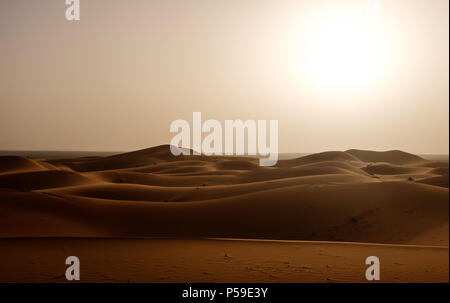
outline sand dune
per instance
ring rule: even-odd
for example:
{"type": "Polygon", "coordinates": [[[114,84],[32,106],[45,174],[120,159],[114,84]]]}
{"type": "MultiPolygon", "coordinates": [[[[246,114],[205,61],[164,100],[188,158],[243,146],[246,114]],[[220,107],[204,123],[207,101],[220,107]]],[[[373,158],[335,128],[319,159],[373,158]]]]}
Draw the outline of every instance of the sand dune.
{"type": "Polygon", "coordinates": [[[354,156],[360,160],[366,162],[387,162],[393,164],[397,164],[402,165],[407,164],[420,163],[425,161],[424,159],[416,155],[397,150],[380,152],[363,150],[350,149],[345,152],[354,156]]]}
{"type": "Polygon", "coordinates": [[[30,159],[22,157],[16,156],[0,156],[0,174],[16,172],[27,171],[33,171],[46,169],[52,166],[48,163],[44,163],[37,160],[30,159]]]}
{"type": "Polygon", "coordinates": [[[359,161],[359,159],[350,154],[346,152],[334,151],[325,152],[313,154],[298,158],[290,160],[284,160],[279,162],[278,166],[298,166],[298,165],[314,163],[326,161],[359,161]]]}
{"type": "Polygon", "coordinates": [[[411,174],[421,172],[425,172],[428,170],[427,168],[409,167],[402,166],[389,164],[387,163],[377,163],[375,164],[370,164],[362,169],[367,172],[373,175],[396,175],[411,174]]]}
{"type": "MultiPolygon", "coordinates": [[[[378,183],[311,185],[287,186],[224,197],[216,197],[222,193],[189,191],[176,190],[171,202],[156,202],[144,201],[147,197],[157,201],[165,197],[165,192],[141,192],[132,186],[135,201],[117,200],[126,195],[127,191],[111,191],[112,188],[105,188],[101,191],[92,186],[71,188],[72,192],[63,193],[63,189],[36,193],[3,193],[5,200],[4,206],[11,209],[19,205],[23,209],[34,207],[50,217],[67,216],[76,221],[103,229],[105,236],[140,236],[227,237],[284,239],[357,241],[361,242],[425,244],[432,245],[448,245],[448,189],[419,184],[384,182],[378,183]],[[34,195],[48,195],[53,198],[59,198],[58,205],[52,208],[50,202],[42,198],[38,201],[34,195]],[[439,231],[427,238],[420,238],[421,234],[432,230],[439,231]],[[99,195],[111,195],[99,199],[99,195]],[[107,199],[114,195],[115,200],[107,199]]],[[[17,226],[11,225],[5,232],[14,233],[14,236],[26,236],[27,232],[22,225],[17,226]]],[[[61,228],[54,226],[55,232],[48,233],[49,227],[40,236],[61,235],[61,228]]],[[[76,236],[87,236],[81,233],[76,236]]]]}
{"type": "Polygon", "coordinates": [[[0,157],[0,238],[29,237],[110,237],[235,238],[381,243],[388,244],[426,245],[448,247],[448,163],[425,160],[417,156],[399,151],[378,152],[355,150],[326,152],[278,162],[275,167],[259,167],[258,159],[241,157],[172,156],[168,144],[134,152],[104,157],[88,157],[47,161],[16,157],[0,157]]]}
{"type": "Polygon", "coordinates": [[[37,171],[13,173],[0,175],[0,187],[12,188],[24,190],[34,190],[48,188],[52,188],[76,185],[90,183],[90,179],[76,172],[61,170],[44,170],[42,171],[37,171]]]}

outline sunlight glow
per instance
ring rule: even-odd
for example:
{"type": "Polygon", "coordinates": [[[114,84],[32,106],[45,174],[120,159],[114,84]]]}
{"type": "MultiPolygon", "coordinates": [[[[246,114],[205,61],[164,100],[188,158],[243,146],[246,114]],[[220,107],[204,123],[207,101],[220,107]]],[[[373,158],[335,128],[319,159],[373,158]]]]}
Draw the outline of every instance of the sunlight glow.
{"type": "Polygon", "coordinates": [[[318,88],[337,89],[348,89],[368,84],[375,80],[382,71],[383,63],[383,42],[381,38],[378,14],[373,7],[368,6],[367,11],[344,10],[330,13],[324,17],[316,19],[309,27],[306,33],[306,50],[302,68],[306,70],[308,77],[318,88]]]}

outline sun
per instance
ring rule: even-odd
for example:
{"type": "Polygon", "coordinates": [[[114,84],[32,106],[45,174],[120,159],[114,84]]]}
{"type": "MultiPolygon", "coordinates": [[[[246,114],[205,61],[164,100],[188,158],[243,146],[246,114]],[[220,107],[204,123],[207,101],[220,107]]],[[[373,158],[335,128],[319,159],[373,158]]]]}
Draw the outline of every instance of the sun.
{"type": "Polygon", "coordinates": [[[363,24],[346,18],[339,20],[328,20],[317,28],[307,47],[308,64],[308,68],[315,80],[322,85],[356,85],[374,75],[376,69],[377,53],[374,38],[363,24]]]}
{"type": "Polygon", "coordinates": [[[352,10],[341,10],[327,14],[315,19],[308,26],[301,43],[298,47],[302,49],[303,57],[299,67],[308,79],[318,88],[329,90],[344,90],[353,89],[370,83],[377,79],[383,70],[384,57],[382,36],[380,34],[380,25],[375,15],[364,12],[352,10]]]}

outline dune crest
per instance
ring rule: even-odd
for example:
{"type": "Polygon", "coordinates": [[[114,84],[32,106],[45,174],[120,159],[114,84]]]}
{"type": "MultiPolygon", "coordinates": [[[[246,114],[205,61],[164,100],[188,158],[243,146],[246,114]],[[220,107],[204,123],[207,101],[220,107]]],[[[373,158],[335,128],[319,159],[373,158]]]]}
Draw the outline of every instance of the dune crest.
{"type": "Polygon", "coordinates": [[[401,165],[417,163],[424,162],[424,159],[416,155],[404,152],[399,150],[383,151],[384,152],[364,150],[350,149],[345,152],[354,156],[360,160],[364,162],[384,162],[401,165]]]}
{"type": "Polygon", "coordinates": [[[289,160],[282,160],[274,167],[259,167],[257,159],[244,157],[172,156],[169,144],[137,151],[104,157],[89,157],[41,161],[20,157],[0,157],[0,184],[1,208],[8,213],[8,219],[2,223],[1,237],[37,235],[42,236],[107,236],[236,237],[246,238],[368,242],[377,243],[448,245],[448,164],[424,160],[420,157],[400,151],[379,152],[356,150],[323,152],[289,160]],[[21,218],[40,223],[24,225],[21,218]],[[43,215],[51,220],[40,220],[43,215]]]}

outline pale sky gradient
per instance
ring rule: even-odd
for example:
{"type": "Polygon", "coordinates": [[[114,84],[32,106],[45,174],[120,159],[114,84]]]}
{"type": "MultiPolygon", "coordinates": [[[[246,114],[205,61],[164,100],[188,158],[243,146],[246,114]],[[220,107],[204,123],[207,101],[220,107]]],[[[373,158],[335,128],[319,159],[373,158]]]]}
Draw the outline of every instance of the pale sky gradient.
{"type": "Polygon", "coordinates": [[[103,150],[126,151],[168,143],[173,136],[169,131],[170,123],[176,119],[192,120],[192,111],[201,111],[204,119],[267,119],[279,119],[279,152],[313,152],[354,148],[378,150],[399,149],[415,153],[448,153],[449,143],[449,60],[449,0],[316,0],[312,1],[278,0],[81,0],[81,22],[66,22],[64,0],[0,0],[0,149],[49,150],[103,150]]]}

